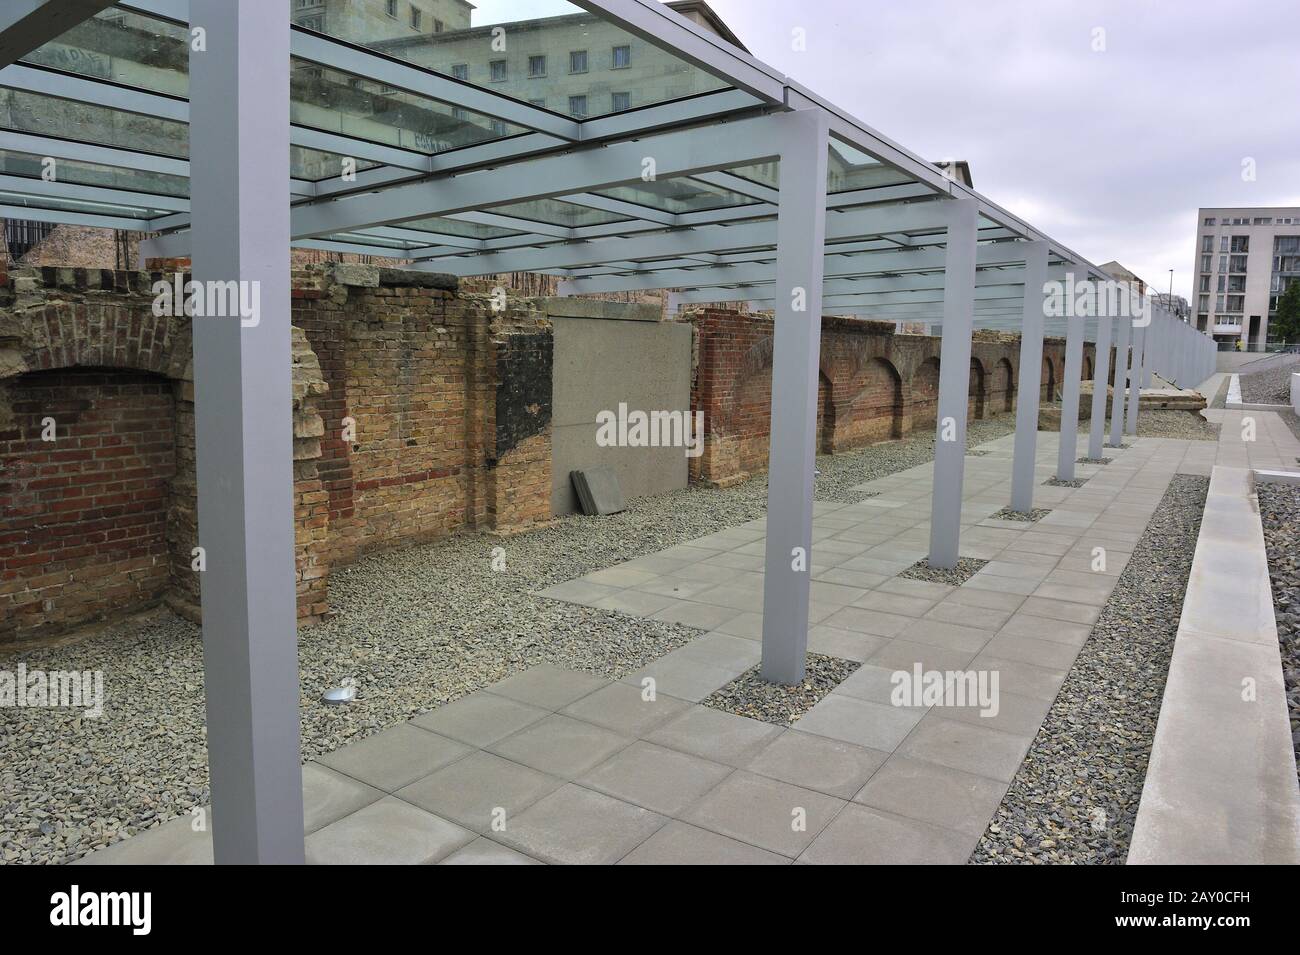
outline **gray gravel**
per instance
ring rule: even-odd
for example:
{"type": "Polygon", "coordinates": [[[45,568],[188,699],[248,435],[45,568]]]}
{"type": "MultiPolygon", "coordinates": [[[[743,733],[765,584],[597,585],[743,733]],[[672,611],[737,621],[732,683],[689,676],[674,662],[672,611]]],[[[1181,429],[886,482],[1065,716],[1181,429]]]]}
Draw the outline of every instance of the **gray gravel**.
{"type": "Polygon", "coordinates": [[[761,678],[759,665],[751,668],[701,701],[703,705],[746,717],[783,726],[793,725],[817,703],[861,666],[859,662],[816,653],[808,653],[804,680],[797,684],[785,685],[768,682],[761,678]]]}
{"type": "Polygon", "coordinates": [[[1092,458],[1085,456],[1076,459],[1076,464],[1086,464],[1103,466],[1112,462],[1113,458],[1092,458]]]}
{"type": "Polygon", "coordinates": [[[1060,691],[1006,795],[970,860],[973,864],[1016,863],[1124,864],[1139,802],[1208,487],[1208,478],[1175,475],[1060,691]]]}
{"type": "Polygon", "coordinates": [[[1032,508],[1027,512],[1017,511],[1008,505],[991,515],[991,519],[1031,523],[1038,522],[1052,512],[1050,508],[1032,508]]]}
{"type": "Polygon", "coordinates": [[[1271,579],[1273,601],[1289,710],[1292,734],[1297,760],[1300,761],[1300,550],[1297,545],[1300,540],[1300,486],[1277,484],[1258,484],[1257,489],[1271,579]]]}
{"type": "Polygon", "coordinates": [[[1288,365],[1246,375],[1239,375],[1239,383],[1243,401],[1247,403],[1279,404],[1290,405],[1290,383],[1291,375],[1300,370],[1300,364],[1293,363],[1288,365]]]}
{"type": "Polygon", "coordinates": [[[959,586],[976,574],[989,562],[985,559],[961,557],[954,568],[942,568],[930,566],[928,558],[924,558],[896,576],[902,579],[909,579],[944,584],[952,586],[959,586]]]}
{"type": "MultiPolygon", "coordinates": [[[[760,517],[766,509],[766,480],[759,478],[728,489],[697,488],[632,502],[627,512],[607,517],[569,516],[546,529],[506,539],[471,534],[368,558],[330,575],[335,620],[299,634],[303,757],[319,756],[543,661],[619,678],[697,636],[692,628],[534,597],[532,591],[760,517]],[[358,684],[357,702],[339,707],[319,703],[320,692],[348,678],[358,684]],[[491,570],[493,547],[505,549],[506,571],[491,570]]],[[[103,717],[79,720],[71,710],[0,708],[0,862],[66,862],[209,802],[204,728],[202,655],[199,628],[163,609],[96,630],[91,636],[37,649],[0,648],[0,668],[14,671],[19,663],[48,670],[103,670],[107,703],[103,717]]],[[[932,460],[935,435],[928,431],[912,438],[818,459],[817,499],[862,500],[852,487],[932,460]]],[[[1013,415],[970,424],[967,432],[972,445],[1013,432],[1013,415]]]]}
{"type": "Polygon", "coordinates": [[[1088,478],[1078,478],[1066,480],[1059,479],[1055,477],[1051,477],[1043,482],[1043,486],[1062,487],[1076,489],[1084,486],[1087,482],[1088,478]]]}

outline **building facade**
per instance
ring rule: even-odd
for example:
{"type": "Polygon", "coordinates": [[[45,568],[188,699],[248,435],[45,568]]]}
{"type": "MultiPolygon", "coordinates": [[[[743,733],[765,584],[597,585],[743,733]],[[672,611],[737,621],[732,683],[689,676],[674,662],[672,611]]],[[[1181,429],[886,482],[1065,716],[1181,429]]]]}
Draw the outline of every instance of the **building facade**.
{"type": "Polygon", "coordinates": [[[1212,335],[1222,345],[1245,350],[1264,350],[1270,340],[1269,324],[1280,297],[1290,283],[1300,279],[1300,207],[1257,207],[1253,208],[1203,208],[1198,211],[1192,313],[1195,327],[1212,335]]]}

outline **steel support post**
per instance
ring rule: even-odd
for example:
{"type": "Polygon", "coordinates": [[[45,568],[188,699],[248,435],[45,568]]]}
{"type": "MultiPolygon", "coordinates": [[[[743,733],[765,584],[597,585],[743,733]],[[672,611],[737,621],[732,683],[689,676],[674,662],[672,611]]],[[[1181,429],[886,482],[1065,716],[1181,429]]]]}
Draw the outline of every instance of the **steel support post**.
{"type": "Polygon", "coordinates": [[[1062,397],[1056,477],[1062,481],[1073,480],[1077,455],[1077,442],[1084,334],[1087,316],[1072,316],[1067,319],[1065,360],[1062,387],[1062,397]]]}
{"type": "Polygon", "coordinates": [[[217,863],[302,863],[304,859],[292,469],[289,237],[289,22],[281,5],[252,0],[190,0],[190,28],[202,30],[203,50],[192,49],[189,58],[191,196],[193,213],[193,276],[196,282],[238,282],[243,303],[257,306],[226,317],[194,317],[193,337],[199,536],[205,564],[201,579],[207,737],[212,799],[214,856],[217,863]]]}
{"type": "Polygon", "coordinates": [[[954,200],[951,204],[946,239],[943,321],[932,499],[929,563],[938,568],[954,568],[958,562],[967,419],[978,227],[978,205],[972,200],[954,200]]]}
{"type": "Polygon", "coordinates": [[[795,114],[797,135],[782,148],[778,219],[767,519],[764,587],[761,676],[766,680],[787,685],[799,682],[805,673],[812,551],[812,529],[827,167],[829,142],[827,118],[820,110],[795,114]]]}
{"type": "Polygon", "coordinates": [[[1116,347],[1109,445],[1116,448],[1121,446],[1126,402],[1130,341],[1133,329],[1132,321],[1129,317],[1122,315],[1116,319],[1116,347]]]}
{"type": "Polygon", "coordinates": [[[1044,287],[1047,277],[1048,245],[1043,240],[1025,243],[1025,277],[1019,362],[1011,496],[1010,506],[1017,512],[1029,513],[1033,506],[1044,327],[1044,287]]]}
{"type": "Polygon", "coordinates": [[[1110,350],[1113,319],[1108,315],[1098,317],[1094,362],[1093,391],[1091,409],[1088,457],[1095,460],[1102,458],[1105,430],[1107,387],[1110,364],[1110,350]]]}
{"type": "Polygon", "coordinates": [[[1147,339],[1148,326],[1135,326],[1133,330],[1133,339],[1127,410],[1124,430],[1126,434],[1136,435],[1139,405],[1147,339]]]}

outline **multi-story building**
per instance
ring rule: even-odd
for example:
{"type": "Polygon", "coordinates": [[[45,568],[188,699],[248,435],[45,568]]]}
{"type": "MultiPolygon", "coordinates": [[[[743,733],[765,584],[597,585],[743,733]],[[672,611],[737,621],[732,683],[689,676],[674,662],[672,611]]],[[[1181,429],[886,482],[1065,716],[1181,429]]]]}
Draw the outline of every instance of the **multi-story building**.
{"type": "Polygon", "coordinates": [[[1300,207],[1265,207],[1257,208],[1205,208],[1199,209],[1192,300],[1193,325],[1222,343],[1248,350],[1264,350],[1269,340],[1269,325],[1280,297],[1289,283],[1300,279],[1300,207]]]}

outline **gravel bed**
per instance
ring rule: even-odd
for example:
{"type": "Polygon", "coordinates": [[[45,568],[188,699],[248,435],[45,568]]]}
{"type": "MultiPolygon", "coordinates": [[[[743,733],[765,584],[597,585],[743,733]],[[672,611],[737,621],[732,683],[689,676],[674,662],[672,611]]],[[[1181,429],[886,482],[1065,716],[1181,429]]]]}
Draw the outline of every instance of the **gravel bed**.
{"type": "Polygon", "coordinates": [[[1226,402],[1231,380],[1229,376],[1225,376],[1216,394],[1208,402],[1207,408],[1212,409],[1222,410],[1226,408],[1226,402]]]}
{"type": "Polygon", "coordinates": [[[979,572],[989,562],[984,559],[960,557],[955,568],[938,568],[930,566],[928,558],[924,558],[898,575],[899,578],[932,582],[955,586],[959,586],[979,572]]]}
{"type": "MultiPolygon", "coordinates": [[[[303,758],[313,758],[429,710],[542,661],[620,678],[699,635],[693,628],[535,597],[535,590],[764,516],[767,484],[762,476],[729,489],[697,488],[633,501],[624,513],[603,517],[568,516],[541,530],[506,539],[470,534],[370,557],[331,573],[332,621],[299,633],[303,758]],[[348,678],[358,685],[358,700],[345,706],[325,706],[318,696],[348,678]],[[505,551],[506,571],[491,570],[496,546],[505,551]]],[[[0,709],[0,862],[64,862],[151,827],[209,802],[204,727],[202,648],[199,627],[161,609],[43,648],[0,648],[0,669],[103,670],[105,713],[95,720],[61,709],[0,709]]],[[[868,496],[851,487],[933,460],[934,431],[818,460],[817,500],[860,500],[868,496]]],[[[1013,433],[1013,415],[970,424],[972,444],[1013,433]]]]}
{"type": "Polygon", "coordinates": [[[772,683],[762,679],[757,664],[701,701],[703,705],[746,717],[787,727],[795,723],[817,703],[860,667],[861,663],[821,654],[808,653],[805,676],[799,684],[787,685],[772,683]]]}
{"type": "Polygon", "coordinates": [[[1296,548],[1300,537],[1300,486],[1260,483],[1257,488],[1272,586],[1272,593],[1296,760],[1300,760],[1300,551],[1296,548]]]}
{"type": "Polygon", "coordinates": [[[1016,511],[1008,505],[989,517],[991,519],[1013,521],[1028,523],[1035,523],[1052,512],[1050,508],[1033,508],[1028,512],[1016,511]]]}
{"type": "Polygon", "coordinates": [[[1085,456],[1076,459],[1076,464],[1105,465],[1110,463],[1115,459],[1109,458],[1092,458],[1085,456]]]}
{"type": "MultiPolygon", "coordinates": [[[[1288,426],[1296,438],[1300,441],[1300,418],[1292,409],[1287,409],[1283,411],[1277,412],[1281,418],[1288,426]]],[[[1300,463],[1300,458],[1297,458],[1297,462],[1300,463]]]]}
{"type": "Polygon", "coordinates": [[[1088,478],[1078,478],[1066,480],[1059,479],[1055,477],[1051,477],[1043,482],[1043,486],[1048,486],[1070,488],[1079,488],[1083,486],[1087,483],[1088,478]]]}
{"type": "Polygon", "coordinates": [[[972,457],[979,457],[986,456],[989,452],[986,450],[967,450],[965,456],[972,457]]]}
{"type": "Polygon", "coordinates": [[[1252,374],[1239,376],[1239,385],[1243,402],[1250,403],[1290,405],[1290,383],[1291,375],[1300,370],[1300,364],[1293,363],[1252,374]]]}
{"type": "Polygon", "coordinates": [[[1175,475],[1039,730],[1007,794],[969,861],[976,864],[1015,863],[1124,864],[1146,771],[1208,487],[1208,478],[1175,475]]]}

